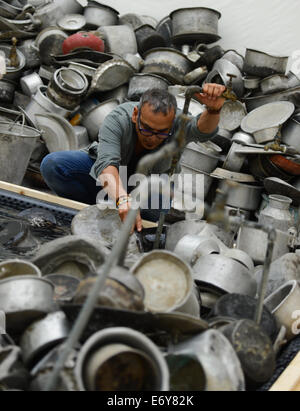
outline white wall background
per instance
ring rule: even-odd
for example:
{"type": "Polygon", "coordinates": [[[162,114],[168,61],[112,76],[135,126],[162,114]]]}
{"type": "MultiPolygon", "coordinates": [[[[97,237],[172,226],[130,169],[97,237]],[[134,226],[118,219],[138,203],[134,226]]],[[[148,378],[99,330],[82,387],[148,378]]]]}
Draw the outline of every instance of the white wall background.
{"type": "Polygon", "coordinates": [[[244,55],[246,47],[253,48],[279,55],[291,56],[293,52],[300,49],[300,0],[185,0],[101,0],[101,3],[109,5],[119,11],[121,15],[127,13],[135,13],[148,15],[160,20],[174,10],[179,8],[190,7],[209,7],[217,10],[221,12],[222,16],[219,22],[219,34],[223,38],[217,43],[221,45],[226,49],[235,49],[244,55]]]}

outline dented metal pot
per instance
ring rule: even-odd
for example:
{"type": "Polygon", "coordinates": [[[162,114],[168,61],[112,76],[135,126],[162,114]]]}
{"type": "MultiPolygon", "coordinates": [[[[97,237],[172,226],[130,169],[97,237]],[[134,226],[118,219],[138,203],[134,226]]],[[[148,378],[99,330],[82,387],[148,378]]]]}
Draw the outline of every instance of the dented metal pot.
{"type": "Polygon", "coordinates": [[[218,21],[221,17],[221,13],[213,9],[202,7],[195,7],[193,8],[184,8],[173,11],[170,15],[173,26],[173,33],[172,40],[174,44],[185,44],[199,42],[208,44],[215,42],[221,38],[218,34],[218,21]]]}
{"type": "Polygon", "coordinates": [[[97,1],[88,1],[88,4],[84,11],[84,15],[86,22],[88,28],[93,29],[103,26],[112,26],[118,24],[118,15],[119,15],[118,11],[106,5],[98,3],[97,1]]]}
{"type": "Polygon", "coordinates": [[[191,71],[192,64],[188,58],[184,54],[180,52],[175,49],[169,48],[157,48],[149,51],[145,54],[144,59],[145,59],[144,68],[142,69],[142,73],[152,74],[156,74],[164,77],[174,84],[184,84],[184,79],[185,75],[191,71]]]}

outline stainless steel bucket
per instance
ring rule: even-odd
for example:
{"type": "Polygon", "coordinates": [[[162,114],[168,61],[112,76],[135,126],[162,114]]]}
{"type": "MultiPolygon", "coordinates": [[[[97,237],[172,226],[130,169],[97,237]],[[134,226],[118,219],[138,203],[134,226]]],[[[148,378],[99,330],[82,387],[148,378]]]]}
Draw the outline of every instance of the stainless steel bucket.
{"type": "Polygon", "coordinates": [[[14,184],[21,185],[27,169],[31,155],[35,147],[36,141],[41,135],[40,131],[30,127],[19,124],[7,122],[0,122],[0,138],[1,150],[0,159],[1,157],[0,166],[0,180],[14,184]]]}

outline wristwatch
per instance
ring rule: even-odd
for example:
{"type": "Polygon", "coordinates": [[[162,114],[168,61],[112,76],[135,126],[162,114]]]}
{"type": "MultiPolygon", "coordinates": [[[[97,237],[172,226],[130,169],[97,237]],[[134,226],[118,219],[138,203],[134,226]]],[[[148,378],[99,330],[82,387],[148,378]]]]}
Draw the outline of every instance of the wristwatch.
{"type": "Polygon", "coordinates": [[[209,114],[216,115],[220,114],[220,113],[222,109],[222,106],[220,109],[216,110],[210,108],[206,106],[206,109],[209,114]]]}

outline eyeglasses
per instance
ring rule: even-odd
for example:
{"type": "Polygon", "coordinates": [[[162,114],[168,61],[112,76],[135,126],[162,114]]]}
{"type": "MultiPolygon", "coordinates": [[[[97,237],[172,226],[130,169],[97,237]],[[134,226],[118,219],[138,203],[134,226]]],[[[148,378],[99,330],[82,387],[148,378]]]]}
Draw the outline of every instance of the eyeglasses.
{"type": "Polygon", "coordinates": [[[165,133],[158,131],[158,132],[151,130],[147,129],[143,129],[141,126],[140,116],[140,112],[139,110],[138,117],[138,127],[141,134],[146,137],[149,137],[153,135],[157,136],[159,139],[164,140],[168,139],[174,132],[174,122],[172,123],[172,127],[170,132],[169,133],[165,133]]]}

